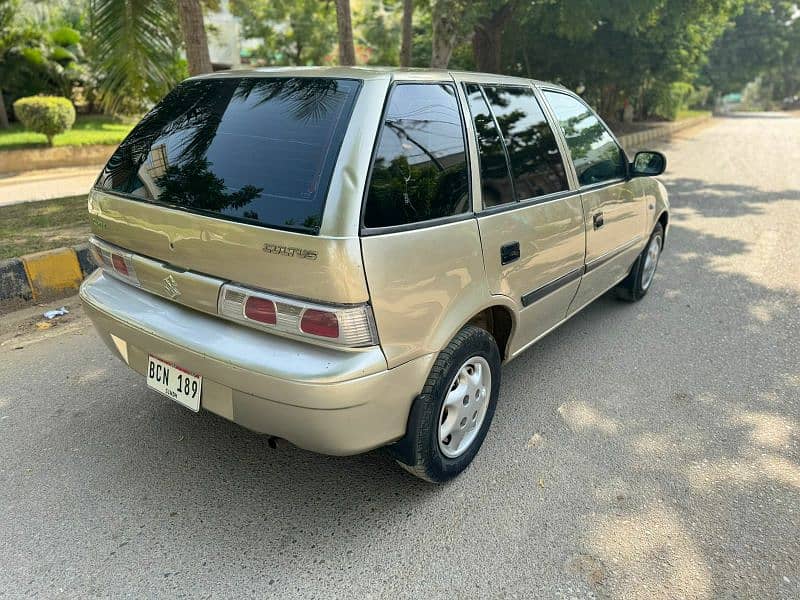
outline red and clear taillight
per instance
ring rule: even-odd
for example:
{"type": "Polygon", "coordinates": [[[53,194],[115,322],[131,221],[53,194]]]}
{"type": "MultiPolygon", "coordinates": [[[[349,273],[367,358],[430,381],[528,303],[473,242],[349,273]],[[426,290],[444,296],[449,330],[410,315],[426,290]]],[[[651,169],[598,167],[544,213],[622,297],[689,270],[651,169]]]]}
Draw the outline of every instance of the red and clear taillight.
{"type": "Polygon", "coordinates": [[[97,264],[107,272],[112,275],[129,283],[138,287],[140,283],[136,274],[131,254],[119,248],[106,243],[92,236],[89,241],[92,254],[97,264]]]}
{"type": "Polygon", "coordinates": [[[221,316],[267,331],[280,332],[294,336],[318,340],[349,347],[359,347],[372,346],[378,344],[377,333],[371,308],[368,304],[348,305],[326,305],[307,302],[256,291],[233,284],[227,284],[222,287],[219,300],[218,311],[221,316]]]}

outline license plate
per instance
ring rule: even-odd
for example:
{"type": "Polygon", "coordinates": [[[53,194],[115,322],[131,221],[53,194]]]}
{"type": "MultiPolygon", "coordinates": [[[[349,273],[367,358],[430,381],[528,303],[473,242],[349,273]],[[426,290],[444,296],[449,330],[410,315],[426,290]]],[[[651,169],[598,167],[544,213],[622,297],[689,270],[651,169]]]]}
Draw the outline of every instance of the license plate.
{"type": "Polygon", "coordinates": [[[151,388],[194,411],[198,413],[200,406],[202,377],[189,372],[173,364],[161,360],[153,356],[149,356],[147,376],[147,385],[151,388]]]}

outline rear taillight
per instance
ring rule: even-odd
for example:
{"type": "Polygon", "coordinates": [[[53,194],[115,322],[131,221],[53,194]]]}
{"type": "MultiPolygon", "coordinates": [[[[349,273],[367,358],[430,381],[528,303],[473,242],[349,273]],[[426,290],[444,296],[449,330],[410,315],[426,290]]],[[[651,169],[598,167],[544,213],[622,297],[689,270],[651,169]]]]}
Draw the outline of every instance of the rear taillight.
{"type": "Polygon", "coordinates": [[[306,309],[303,314],[300,324],[301,331],[308,334],[329,338],[339,338],[339,327],[337,315],[335,313],[313,309],[306,309]]]}
{"type": "Polygon", "coordinates": [[[111,254],[112,263],[113,267],[116,272],[125,276],[129,276],[129,272],[126,264],[124,259],[121,255],[117,254],[111,254]]]}
{"type": "Polygon", "coordinates": [[[330,306],[254,291],[239,285],[227,284],[222,287],[218,307],[219,315],[263,330],[279,332],[295,336],[325,341],[348,347],[360,347],[376,345],[378,341],[371,307],[367,304],[341,306],[335,305],[330,306]]]}
{"type": "Polygon", "coordinates": [[[253,296],[249,296],[245,302],[244,309],[244,314],[246,318],[265,324],[271,325],[275,325],[277,321],[275,304],[273,301],[253,296]]]}
{"type": "Polygon", "coordinates": [[[138,287],[140,284],[134,268],[132,255],[116,247],[106,243],[94,237],[90,238],[90,246],[92,254],[97,264],[107,272],[116,277],[138,287]]]}

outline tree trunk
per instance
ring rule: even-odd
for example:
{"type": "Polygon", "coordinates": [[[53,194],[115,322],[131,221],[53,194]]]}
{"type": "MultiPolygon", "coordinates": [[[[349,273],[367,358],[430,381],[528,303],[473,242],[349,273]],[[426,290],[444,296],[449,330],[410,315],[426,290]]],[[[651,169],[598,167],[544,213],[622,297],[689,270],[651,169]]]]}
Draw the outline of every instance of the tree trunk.
{"type": "Polygon", "coordinates": [[[514,10],[514,1],[504,4],[488,16],[480,19],[475,26],[473,40],[473,51],[477,70],[481,72],[500,73],[502,66],[502,47],[503,35],[505,27],[512,17],[514,10]]]}
{"type": "Polygon", "coordinates": [[[353,35],[351,19],[350,0],[336,0],[336,5],[339,45],[339,64],[345,66],[351,66],[355,65],[355,52],[353,40],[353,35]]]}
{"type": "Polygon", "coordinates": [[[185,46],[189,72],[191,76],[213,72],[208,47],[206,32],[204,26],[202,8],[199,0],[178,0],[178,9],[185,46]]]}
{"type": "Polygon", "coordinates": [[[431,68],[447,69],[453,51],[458,33],[459,15],[454,2],[447,0],[434,0],[432,4],[432,45],[431,68]]]}
{"type": "Polygon", "coordinates": [[[9,126],[8,116],[5,107],[3,94],[0,88],[0,129],[7,129],[9,126]]]}
{"type": "Polygon", "coordinates": [[[413,29],[413,24],[412,20],[413,12],[413,0],[403,0],[402,36],[401,50],[400,55],[400,66],[407,67],[411,66],[411,52],[413,29]]]}

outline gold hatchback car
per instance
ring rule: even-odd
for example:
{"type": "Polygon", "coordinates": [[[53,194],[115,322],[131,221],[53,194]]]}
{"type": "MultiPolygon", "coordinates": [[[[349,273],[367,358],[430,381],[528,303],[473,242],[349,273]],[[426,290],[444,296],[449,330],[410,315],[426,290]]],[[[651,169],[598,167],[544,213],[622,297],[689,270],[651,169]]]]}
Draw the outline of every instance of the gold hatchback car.
{"type": "Polygon", "coordinates": [[[500,391],[502,366],[612,287],[624,300],[640,300],[650,288],[667,233],[669,203],[664,187],[652,177],[663,172],[666,159],[657,152],[640,152],[631,163],[612,133],[582,98],[559,86],[519,78],[463,72],[366,68],[300,68],[225,72],[186,80],[146,115],[114,153],[89,196],[93,252],[100,267],[80,288],[85,308],[107,345],[155,390],[194,411],[205,409],[243,426],[321,453],[348,455],[386,446],[403,467],[426,480],[442,482],[460,473],[476,455],[489,429],[500,391]]]}

